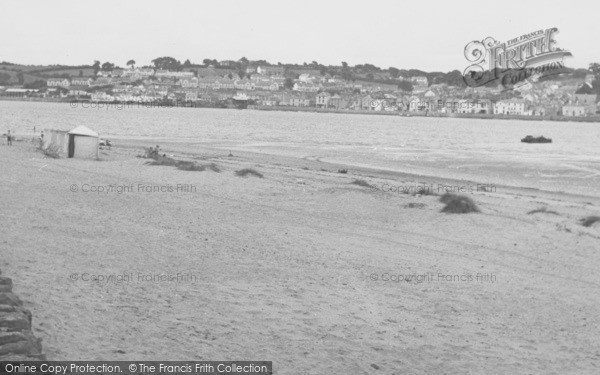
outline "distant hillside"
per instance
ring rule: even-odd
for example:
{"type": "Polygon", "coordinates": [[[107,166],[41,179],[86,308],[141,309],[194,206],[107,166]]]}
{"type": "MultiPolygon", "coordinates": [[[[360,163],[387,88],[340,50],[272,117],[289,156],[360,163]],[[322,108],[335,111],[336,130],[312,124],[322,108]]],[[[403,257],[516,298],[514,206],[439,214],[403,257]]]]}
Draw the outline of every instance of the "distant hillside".
{"type": "Polygon", "coordinates": [[[2,62],[0,65],[0,85],[25,85],[32,84],[37,81],[43,81],[49,78],[56,77],[64,78],[81,77],[95,77],[94,70],[91,66],[68,66],[60,65],[46,66],[24,65],[2,62]]]}
{"type": "MultiPolygon", "coordinates": [[[[187,60],[183,63],[171,57],[166,56],[153,60],[153,68],[192,71],[198,76],[221,76],[225,74],[242,77],[257,67],[280,67],[284,69],[284,75],[288,78],[297,78],[302,74],[308,74],[318,76],[339,77],[347,81],[357,81],[399,86],[410,91],[409,82],[416,77],[426,77],[428,85],[437,84],[444,84],[457,87],[467,87],[461,71],[455,70],[448,72],[428,72],[417,69],[400,69],[393,67],[385,69],[368,63],[351,66],[344,62],[340,65],[322,65],[315,61],[302,64],[271,64],[264,60],[251,61],[244,58],[237,61],[226,61],[218,62],[217,60],[205,59],[202,64],[196,64],[187,60]]],[[[102,69],[110,70],[116,66],[108,62],[101,65],[97,60],[94,66],[90,65],[78,66],[56,65],[44,66],[16,64],[7,62],[0,62],[0,85],[29,85],[52,78],[94,77],[97,70],[102,69]]],[[[564,68],[561,73],[541,80],[563,81],[574,79],[581,80],[589,71],[585,69],[576,69],[564,68]]],[[[496,86],[499,81],[489,81],[488,87],[496,86]]]]}

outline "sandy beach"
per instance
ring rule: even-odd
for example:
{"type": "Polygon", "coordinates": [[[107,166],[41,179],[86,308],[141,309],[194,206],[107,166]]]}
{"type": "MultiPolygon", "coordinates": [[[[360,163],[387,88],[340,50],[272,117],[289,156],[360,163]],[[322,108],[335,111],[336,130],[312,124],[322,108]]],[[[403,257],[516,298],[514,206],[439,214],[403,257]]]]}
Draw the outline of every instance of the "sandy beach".
{"type": "Polygon", "coordinates": [[[222,171],[185,172],[172,167],[147,165],[148,160],[137,157],[151,141],[119,139],[115,148],[100,150],[100,160],[48,159],[26,141],[0,147],[2,205],[0,235],[2,273],[15,279],[15,290],[34,314],[34,333],[43,340],[45,354],[54,360],[272,360],[276,374],[386,374],[427,373],[460,374],[592,374],[600,372],[600,250],[600,223],[584,228],[579,219],[600,213],[600,199],[590,196],[497,186],[494,192],[476,191],[469,194],[483,212],[476,214],[443,214],[437,196],[402,194],[350,184],[357,178],[376,186],[405,186],[419,182],[451,185],[456,182],[329,163],[313,159],[233,151],[189,143],[160,143],[164,152],[182,160],[217,164],[222,171]],[[236,177],[235,170],[252,167],[265,177],[236,177]],[[545,207],[549,212],[527,213],[545,207]]]}

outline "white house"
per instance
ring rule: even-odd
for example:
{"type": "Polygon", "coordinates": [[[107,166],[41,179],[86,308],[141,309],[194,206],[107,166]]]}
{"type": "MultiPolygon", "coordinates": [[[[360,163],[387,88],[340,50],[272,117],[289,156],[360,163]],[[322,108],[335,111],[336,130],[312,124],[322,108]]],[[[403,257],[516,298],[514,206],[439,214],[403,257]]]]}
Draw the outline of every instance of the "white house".
{"type": "Polygon", "coordinates": [[[577,105],[567,105],[563,106],[562,111],[563,116],[576,117],[585,116],[586,111],[586,107],[585,106],[577,105]]]}
{"type": "Polygon", "coordinates": [[[65,87],[65,88],[70,86],[70,82],[69,79],[65,78],[51,78],[46,81],[47,87],[65,87]]]}
{"type": "Polygon", "coordinates": [[[518,99],[511,99],[509,100],[503,100],[496,103],[494,107],[494,114],[507,115],[526,115],[525,106],[525,101],[518,99]]]}
{"type": "Polygon", "coordinates": [[[427,86],[428,85],[428,81],[427,77],[421,76],[416,76],[411,78],[411,82],[417,85],[423,86],[427,86]]]}
{"type": "Polygon", "coordinates": [[[157,70],[154,75],[158,78],[180,78],[178,79],[186,78],[190,78],[194,77],[194,73],[193,72],[185,71],[180,71],[176,72],[176,71],[161,70],[157,70]]]}
{"type": "Polygon", "coordinates": [[[330,94],[326,92],[322,92],[316,96],[316,107],[321,108],[327,108],[331,99],[331,95],[330,94]]]}
{"type": "Polygon", "coordinates": [[[79,78],[72,78],[70,84],[74,86],[91,86],[91,85],[93,81],[91,78],[77,77],[79,78]]]}
{"type": "Polygon", "coordinates": [[[199,83],[198,78],[194,77],[188,78],[190,77],[186,77],[179,80],[179,84],[184,88],[197,88],[199,83]]]}

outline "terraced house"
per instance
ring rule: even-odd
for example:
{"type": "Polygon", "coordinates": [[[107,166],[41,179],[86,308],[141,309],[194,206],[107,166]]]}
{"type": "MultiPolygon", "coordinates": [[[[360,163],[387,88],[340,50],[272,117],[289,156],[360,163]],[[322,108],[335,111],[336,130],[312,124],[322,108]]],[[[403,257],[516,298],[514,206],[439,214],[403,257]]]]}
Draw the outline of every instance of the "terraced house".
{"type": "Polygon", "coordinates": [[[88,87],[92,85],[93,79],[91,78],[77,77],[79,78],[72,78],[71,81],[71,85],[74,86],[81,86],[88,87]]]}
{"type": "Polygon", "coordinates": [[[179,85],[184,88],[198,88],[198,84],[199,84],[198,78],[194,77],[187,77],[180,79],[178,82],[179,85]]]}
{"type": "Polygon", "coordinates": [[[496,103],[494,107],[494,114],[499,115],[526,115],[525,101],[521,99],[511,99],[509,100],[503,100],[496,103]]]}
{"type": "Polygon", "coordinates": [[[46,81],[47,88],[48,87],[61,87],[68,88],[70,85],[70,80],[66,78],[51,78],[46,81]]]}

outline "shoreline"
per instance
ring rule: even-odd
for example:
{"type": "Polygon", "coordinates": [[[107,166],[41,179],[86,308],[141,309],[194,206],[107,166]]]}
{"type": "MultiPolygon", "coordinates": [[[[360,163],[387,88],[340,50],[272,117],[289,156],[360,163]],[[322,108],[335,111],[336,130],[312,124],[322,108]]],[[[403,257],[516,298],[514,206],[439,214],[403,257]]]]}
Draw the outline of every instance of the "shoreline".
{"type": "MultiPolygon", "coordinates": [[[[480,185],[486,185],[484,181],[477,181],[469,179],[452,178],[430,174],[423,174],[392,169],[384,167],[358,165],[350,163],[316,160],[316,161],[298,157],[274,153],[260,152],[256,150],[237,150],[226,147],[207,145],[200,142],[180,141],[174,141],[160,137],[151,137],[147,139],[134,138],[126,136],[115,136],[110,139],[121,141],[112,148],[133,151],[141,151],[145,147],[152,147],[159,142],[163,149],[173,152],[171,156],[193,160],[201,157],[202,153],[198,153],[195,149],[200,146],[205,152],[210,152],[218,158],[225,157],[231,150],[237,157],[242,156],[248,159],[261,160],[276,159],[286,163],[286,165],[298,168],[309,166],[316,172],[335,173],[340,169],[347,169],[349,173],[357,177],[389,180],[390,181],[403,181],[408,180],[415,181],[419,184],[431,184],[436,185],[447,184],[451,186],[480,185]]],[[[568,197],[572,199],[600,199],[600,196],[574,192],[545,190],[541,188],[514,185],[494,184],[498,191],[513,195],[531,193],[531,196],[558,197],[568,197]]],[[[445,192],[435,191],[440,195],[445,192]]]]}
{"type": "MultiPolygon", "coordinates": [[[[595,116],[575,117],[559,116],[555,115],[551,116],[537,116],[505,115],[499,116],[491,114],[477,114],[445,113],[433,112],[429,113],[417,112],[404,112],[382,111],[339,109],[307,107],[275,106],[266,106],[252,105],[245,109],[240,109],[233,106],[227,107],[213,103],[196,103],[184,101],[184,103],[189,103],[189,105],[171,105],[165,104],[164,108],[178,108],[201,109],[205,108],[222,109],[249,110],[291,112],[305,112],[335,114],[352,114],[409,117],[448,118],[480,119],[487,120],[511,120],[534,121],[569,122],[600,123],[600,115],[595,116]]],[[[81,99],[63,99],[29,98],[25,100],[22,98],[0,97],[0,101],[38,102],[59,103],[69,104],[74,103],[84,103],[91,102],[91,100],[81,99]]],[[[138,104],[142,108],[145,103],[129,102],[93,102],[116,106],[127,105],[134,105],[138,104]]]]}
{"type": "Polygon", "coordinates": [[[572,122],[584,122],[593,123],[600,122],[600,116],[576,117],[552,116],[534,116],[506,115],[498,116],[491,114],[477,114],[443,113],[433,112],[429,113],[417,112],[403,112],[381,111],[328,109],[309,107],[266,106],[255,106],[255,108],[247,108],[252,110],[269,111],[298,112],[330,113],[345,114],[354,114],[392,116],[407,117],[451,118],[479,119],[490,120],[512,120],[535,121],[572,122]]]}

